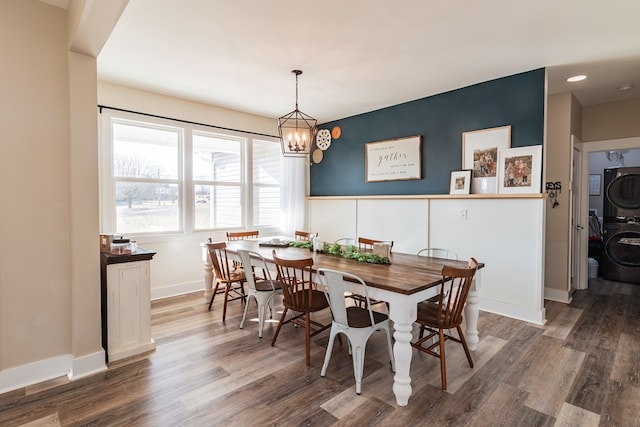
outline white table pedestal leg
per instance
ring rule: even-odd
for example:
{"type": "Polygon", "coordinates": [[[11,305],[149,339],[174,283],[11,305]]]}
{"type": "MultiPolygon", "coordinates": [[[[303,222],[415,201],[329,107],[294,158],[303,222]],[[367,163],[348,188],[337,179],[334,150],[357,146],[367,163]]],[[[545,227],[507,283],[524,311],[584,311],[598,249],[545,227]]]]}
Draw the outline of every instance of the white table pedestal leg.
{"type": "Polygon", "coordinates": [[[204,296],[206,302],[209,302],[211,298],[213,290],[212,284],[214,275],[213,272],[213,265],[210,259],[208,249],[206,244],[202,244],[202,258],[204,269],[204,276],[205,292],[204,296]]]}
{"type": "Polygon", "coordinates": [[[479,309],[478,308],[479,297],[476,290],[470,290],[469,295],[468,293],[465,309],[465,320],[466,324],[465,337],[470,350],[476,350],[479,341],[478,328],[477,330],[479,309]]]}
{"type": "Polygon", "coordinates": [[[396,371],[394,378],[393,391],[396,397],[396,401],[399,406],[406,406],[411,395],[412,391],[410,373],[410,367],[412,355],[412,347],[409,345],[412,338],[412,324],[400,323],[394,322],[394,327],[395,331],[393,335],[395,339],[393,349],[396,367],[396,371]]]}

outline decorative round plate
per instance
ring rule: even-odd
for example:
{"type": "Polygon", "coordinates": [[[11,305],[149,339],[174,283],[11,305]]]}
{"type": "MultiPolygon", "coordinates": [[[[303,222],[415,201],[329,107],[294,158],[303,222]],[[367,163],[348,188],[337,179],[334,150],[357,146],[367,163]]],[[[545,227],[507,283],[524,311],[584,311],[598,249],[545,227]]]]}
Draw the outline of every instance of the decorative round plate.
{"type": "Polygon", "coordinates": [[[324,150],[325,150],[330,147],[331,143],[331,135],[328,129],[320,129],[316,137],[316,144],[319,149],[324,150]]]}
{"type": "Polygon", "coordinates": [[[341,128],[338,126],[334,126],[331,131],[331,135],[334,140],[337,139],[339,139],[341,135],[341,128]]]}
{"type": "Polygon", "coordinates": [[[323,160],[323,151],[320,149],[315,149],[312,155],[312,159],[314,163],[318,164],[319,163],[323,160]]]}

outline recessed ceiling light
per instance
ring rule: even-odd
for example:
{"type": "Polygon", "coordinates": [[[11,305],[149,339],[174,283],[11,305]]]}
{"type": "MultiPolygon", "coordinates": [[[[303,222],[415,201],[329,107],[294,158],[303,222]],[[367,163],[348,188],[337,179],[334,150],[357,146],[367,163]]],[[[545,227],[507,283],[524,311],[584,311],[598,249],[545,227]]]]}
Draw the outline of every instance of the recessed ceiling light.
{"type": "Polygon", "coordinates": [[[617,88],[619,92],[620,91],[627,91],[632,89],[633,87],[633,85],[629,84],[624,84],[617,88]]]}
{"type": "Polygon", "coordinates": [[[586,79],[588,77],[585,75],[574,75],[576,76],[572,76],[566,79],[567,82],[578,82],[586,79]]]}

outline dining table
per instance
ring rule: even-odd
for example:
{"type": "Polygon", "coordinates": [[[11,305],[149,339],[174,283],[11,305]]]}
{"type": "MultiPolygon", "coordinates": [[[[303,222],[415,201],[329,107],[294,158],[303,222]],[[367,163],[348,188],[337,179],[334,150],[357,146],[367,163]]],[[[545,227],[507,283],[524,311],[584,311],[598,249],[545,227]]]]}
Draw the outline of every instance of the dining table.
{"type": "MultiPolygon", "coordinates": [[[[406,406],[412,393],[410,370],[413,350],[411,346],[413,325],[417,318],[417,307],[418,303],[439,294],[442,277],[441,271],[443,266],[466,267],[469,262],[393,252],[389,256],[390,264],[376,264],[358,261],[319,251],[290,246],[280,240],[276,243],[263,239],[234,241],[227,243],[227,251],[230,257],[237,257],[238,251],[242,249],[257,252],[269,263],[273,263],[273,250],[278,257],[292,259],[313,258],[313,271],[324,268],[347,272],[358,276],[366,283],[369,296],[373,299],[388,303],[389,317],[392,321],[394,342],[393,349],[396,365],[393,386],[393,390],[398,406],[406,406]]],[[[475,350],[479,341],[477,326],[478,322],[478,291],[480,287],[483,263],[479,263],[465,307],[465,336],[470,349],[475,350]]],[[[206,244],[203,244],[203,256],[206,297],[211,298],[213,275],[212,265],[206,250],[206,244]]],[[[347,286],[350,291],[357,293],[361,285],[348,281],[347,286]]]]}

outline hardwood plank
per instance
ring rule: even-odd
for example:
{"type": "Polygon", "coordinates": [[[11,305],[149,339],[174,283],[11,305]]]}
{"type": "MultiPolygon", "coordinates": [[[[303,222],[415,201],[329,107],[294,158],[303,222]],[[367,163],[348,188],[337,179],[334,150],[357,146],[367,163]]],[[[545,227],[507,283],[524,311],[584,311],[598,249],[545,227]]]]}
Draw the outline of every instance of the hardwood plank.
{"type": "Polygon", "coordinates": [[[544,329],[544,335],[559,339],[564,340],[568,337],[584,310],[569,307],[565,307],[555,316],[549,321],[549,317],[544,329]]]}
{"type": "Polygon", "coordinates": [[[636,427],[640,426],[640,388],[620,383],[615,381],[612,381],[608,383],[608,388],[604,402],[600,419],[600,426],[632,426],[636,427]]]}
{"type": "Polygon", "coordinates": [[[640,335],[636,334],[622,333],[616,351],[613,368],[611,374],[611,379],[620,383],[636,387],[640,387],[640,335]]]}
{"type": "Polygon", "coordinates": [[[584,361],[573,383],[572,389],[566,399],[566,402],[594,413],[601,414],[604,399],[608,392],[607,387],[613,364],[614,356],[614,352],[596,347],[592,347],[586,354],[584,361]]]}
{"type": "Polygon", "coordinates": [[[600,424],[600,417],[599,415],[585,410],[567,403],[564,403],[557,417],[557,420],[554,426],[571,427],[598,427],[600,424]]]}
{"type": "Polygon", "coordinates": [[[481,427],[506,426],[549,426],[553,425],[554,417],[528,408],[524,404],[528,397],[528,392],[511,386],[507,384],[501,383],[473,418],[473,426],[481,427]]]}
{"type": "Polygon", "coordinates": [[[572,386],[585,357],[585,354],[562,346],[562,342],[545,336],[539,336],[534,346],[519,361],[520,366],[504,381],[519,389],[529,392],[525,402],[526,406],[538,411],[555,417],[559,412],[566,397],[572,386]]]}

